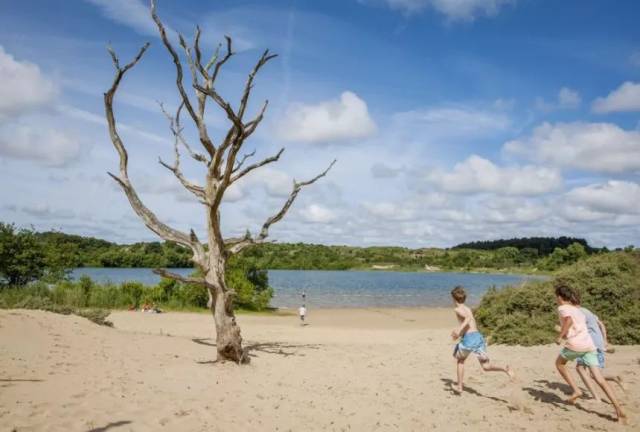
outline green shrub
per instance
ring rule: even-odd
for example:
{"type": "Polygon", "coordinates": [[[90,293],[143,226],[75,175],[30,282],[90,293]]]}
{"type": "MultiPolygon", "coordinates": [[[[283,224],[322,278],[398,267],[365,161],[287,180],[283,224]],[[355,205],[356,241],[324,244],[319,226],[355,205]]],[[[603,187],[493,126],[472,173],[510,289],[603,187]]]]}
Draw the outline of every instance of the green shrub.
{"type": "Polygon", "coordinates": [[[562,270],[550,281],[531,283],[518,287],[506,287],[500,290],[490,289],[483,297],[475,313],[478,324],[496,343],[530,345],[554,342],[556,335],[554,325],[558,322],[553,285],[555,280],[562,279],[578,290],[582,300],[582,305],[596,313],[607,327],[610,342],[618,344],[640,344],[640,254],[636,252],[618,252],[592,256],[562,270]]]}

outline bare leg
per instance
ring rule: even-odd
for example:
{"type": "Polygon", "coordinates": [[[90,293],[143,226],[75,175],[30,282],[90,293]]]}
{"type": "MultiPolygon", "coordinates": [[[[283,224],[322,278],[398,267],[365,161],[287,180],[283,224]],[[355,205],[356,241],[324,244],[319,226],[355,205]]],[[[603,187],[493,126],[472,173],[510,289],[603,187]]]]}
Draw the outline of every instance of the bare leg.
{"type": "Polygon", "coordinates": [[[576,369],[583,382],[588,389],[592,396],[597,402],[601,402],[600,396],[598,394],[592,381],[589,377],[588,371],[586,366],[579,364],[576,367],[576,369]]]}
{"type": "Polygon", "coordinates": [[[574,404],[576,400],[582,396],[582,393],[571,376],[566,367],[567,360],[559,355],[556,360],[556,367],[559,372],[563,378],[572,389],[573,393],[567,400],[567,403],[574,404]]]}
{"type": "Polygon", "coordinates": [[[626,385],[621,376],[617,375],[608,375],[604,376],[605,380],[614,382],[624,391],[622,392],[626,392],[627,388],[626,385]]]}
{"type": "Polygon", "coordinates": [[[485,372],[503,372],[507,374],[511,380],[513,380],[515,376],[514,372],[512,371],[508,365],[504,367],[495,366],[490,363],[490,361],[486,360],[488,361],[481,361],[480,364],[482,368],[485,372]]]}
{"type": "Polygon", "coordinates": [[[590,371],[596,382],[600,386],[614,406],[618,418],[618,422],[625,424],[627,423],[627,418],[622,409],[613,391],[604,378],[600,370],[597,366],[590,366],[590,371]]]}
{"type": "Polygon", "coordinates": [[[462,359],[458,358],[457,361],[457,377],[458,381],[457,384],[457,388],[453,388],[454,392],[458,393],[458,394],[462,392],[463,390],[464,367],[464,365],[465,359],[462,359]]]}

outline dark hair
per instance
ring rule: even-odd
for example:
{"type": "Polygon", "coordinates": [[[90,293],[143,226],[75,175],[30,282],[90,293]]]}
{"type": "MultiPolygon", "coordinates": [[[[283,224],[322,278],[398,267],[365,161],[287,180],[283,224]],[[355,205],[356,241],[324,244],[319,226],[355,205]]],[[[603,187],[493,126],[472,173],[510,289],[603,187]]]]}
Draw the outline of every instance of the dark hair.
{"type": "Polygon", "coordinates": [[[555,291],[555,295],[558,296],[564,300],[569,302],[575,305],[580,305],[580,297],[578,292],[574,289],[566,282],[559,281],[554,284],[555,291]]]}
{"type": "Polygon", "coordinates": [[[463,287],[461,286],[457,286],[451,291],[451,295],[456,302],[460,303],[464,303],[466,299],[466,293],[463,287]]]}

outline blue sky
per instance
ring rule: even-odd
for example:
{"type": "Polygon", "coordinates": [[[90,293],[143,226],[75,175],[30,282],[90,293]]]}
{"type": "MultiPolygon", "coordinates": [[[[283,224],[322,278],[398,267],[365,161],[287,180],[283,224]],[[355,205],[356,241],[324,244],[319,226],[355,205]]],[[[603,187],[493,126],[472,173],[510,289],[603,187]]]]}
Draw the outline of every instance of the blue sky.
{"type": "MultiPolygon", "coordinates": [[[[158,1],[159,14],[171,30],[192,38],[195,23],[203,28],[203,45],[210,54],[226,33],[234,39],[237,52],[219,78],[219,89],[229,100],[237,101],[247,72],[266,47],[280,55],[259,74],[250,109],[256,111],[264,99],[271,100],[266,120],[245,147],[263,158],[287,147],[282,159],[247,178],[229,193],[223,208],[223,227],[229,235],[255,229],[286,200],[293,179],[312,177],[336,157],[339,161],[327,178],[304,191],[286,219],[272,229],[274,240],[360,245],[450,246],[462,241],[536,235],[571,235],[587,238],[593,245],[615,247],[640,243],[640,38],[638,2],[518,0],[158,1]]],[[[0,2],[0,220],[41,229],[56,229],[123,242],[155,239],[136,217],[106,172],[117,168],[117,157],[106,132],[102,94],[113,79],[113,68],[104,46],[110,41],[124,62],[146,41],[152,42],[149,52],[128,75],[117,97],[116,113],[131,159],[131,178],[145,201],[163,220],[179,228],[203,231],[204,212],[156,160],[172,158],[172,139],[156,100],[175,110],[178,102],[171,61],[160,41],[144,0],[97,0],[0,2]]],[[[210,107],[208,123],[218,138],[228,126],[222,113],[210,107]]],[[[195,180],[204,178],[200,166],[183,159],[185,174],[195,180]]]]}

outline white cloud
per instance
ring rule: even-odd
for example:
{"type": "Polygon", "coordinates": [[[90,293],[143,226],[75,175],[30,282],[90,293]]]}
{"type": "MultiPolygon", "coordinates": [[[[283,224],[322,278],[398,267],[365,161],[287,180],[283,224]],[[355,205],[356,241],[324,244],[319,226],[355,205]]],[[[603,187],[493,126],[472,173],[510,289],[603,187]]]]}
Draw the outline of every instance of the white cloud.
{"type": "Polygon", "coordinates": [[[336,219],[336,214],[331,210],[323,206],[316,204],[311,204],[300,210],[300,214],[305,221],[313,223],[323,223],[323,224],[331,222],[336,219]]]}
{"type": "MultiPolygon", "coordinates": [[[[71,106],[67,105],[59,105],[56,108],[59,113],[90,123],[101,125],[107,128],[107,122],[104,115],[100,115],[71,106]]],[[[171,141],[167,138],[135,127],[123,122],[117,121],[116,125],[119,131],[123,131],[133,133],[143,138],[163,144],[171,145],[171,141]]]]}
{"type": "Polygon", "coordinates": [[[472,21],[481,16],[493,16],[497,15],[501,7],[507,4],[514,3],[516,0],[386,0],[387,4],[393,9],[399,10],[407,14],[419,13],[429,7],[446,16],[449,21],[472,21]]]}
{"type": "Polygon", "coordinates": [[[366,102],[350,91],[345,91],[341,95],[339,100],[332,100],[313,105],[294,104],[289,107],[278,127],[278,133],[284,140],[311,143],[326,143],[352,140],[366,138],[374,134],[377,129],[376,125],[369,115],[366,102]]]}
{"type": "Polygon", "coordinates": [[[510,118],[502,112],[480,109],[464,106],[444,106],[418,110],[413,110],[394,114],[392,120],[392,129],[400,132],[402,136],[404,130],[415,139],[415,136],[424,137],[434,140],[453,138],[474,138],[490,136],[508,129],[511,124],[510,118]]]}
{"type": "Polygon", "coordinates": [[[75,159],[79,156],[81,148],[77,139],[66,132],[44,126],[19,124],[5,127],[0,130],[0,155],[10,158],[35,161],[48,166],[62,166],[75,159]]]}
{"type": "Polygon", "coordinates": [[[548,163],[563,167],[577,168],[591,171],[616,173],[640,170],[640,132],[623,130],[616,125],[608,123],[593,123],[575,122],[573,123],[544,123],[534,129],[533,133],[530,137],[507,142],[503,148],[505,152],[526,157],[539,162],[548,163]]]}
{"type": "Polygon", "coordinates": [[[567,200],[573,204],[580,206],[592,211],[599,212],[622,214],[629,214],[640,213],[640,185],[632,182],[611,180],[603,184],[594,184],[573,189],[566,194],[567,200]]]}
{"type": "Polygon", "coordinates": [[[575,108],[579,106],[581,102],[581,98],[578,92],[566,87],[560,89],[558,96],[558,103],[560,107],[567,108],[575,108]]]}
{"type": "Polygon", "coordinates": [[[602,97],[595,100],[592,105],[592,110],[597,113],[623,112],[636,111],[640,111],[640,83],[636,83],[629,81],[624,83],[619,87],[610,93],[606,97],[602,97]]]}
{"type": "Polygon", "coordinates": [[[158,36],[158,30],[151,17],[149,5],[143,3],[138,0],[85,0],[100,8],[104,15],[113,20],[129,27],[133,29],[137,32],[143,35],[149,35],[158,36]]]}
{"type": "Polygon", "coordinates": [[[487,222],[494,223],[530,223],[541,219],[550,213],[549,207],[543,203],[527,199],[515,198],[494,197],[482,203],[482,207],[478,212],[481,219],[487,222]]]}
{"type": "Polygon", "coordinates": [[[405,205],[388,202],[377,202],[375,203],[364,203],[363,205],[365,209],[371,216],[388,221],[405,221],[414,219],[416,216],[415,210],[409,205],[405,205]]]}
{"type": "Polygon", "coordinates": [[[489,192],[507,195],[538,195],[552,191],[560,187],[562,183],[562,178],[557,170],[542,167],[528,166],[500,167],[488,160],[476,155],[472,155],[464,161],[456,164],[451,172],[447,172],[437,169],[427,175],[426,180],[442,190],[451,193],[472,193],[489,192]]]}
{"type": "Polygon", "coordinates": [[[535,103],[535,108],[544,112],[549,112],[564,109],[574,109],[579,107],[582,101],[580,94],[578,92],[567,87],[562,87],[557,94],[555,101],[549,102],[545,101],[545,99],[540,97],[536,98],[535,103]]]}
{"type": "Polygon", "coordinates": [[[28,112],[48,105],[57,95],[58,90],[56,85],[42,74],[38,66],[28,62],[17,61],[13,56],[6,52],[0,44],[0,121],[10,117],[15,117],[28,112]]]}

